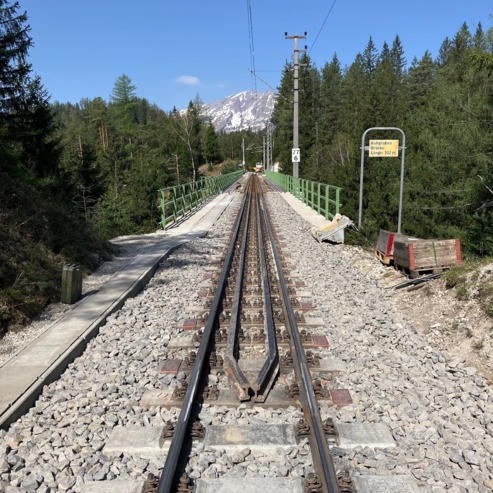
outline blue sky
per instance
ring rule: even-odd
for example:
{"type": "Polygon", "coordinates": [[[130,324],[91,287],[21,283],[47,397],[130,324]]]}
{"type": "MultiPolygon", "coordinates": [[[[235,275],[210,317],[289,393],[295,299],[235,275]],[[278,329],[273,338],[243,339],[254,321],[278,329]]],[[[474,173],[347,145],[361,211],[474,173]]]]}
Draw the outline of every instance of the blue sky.
{"type": "MultiPolygon", "coordinates": [[[[185,106],[197,93],[207,103],[254,87],[248,70],[250,63],[247,8],[247,0],[139,0],[20,0],[21,11],[27,10],[35,46],[31,49],[30,58],[34,72],[39,74],[53,101],[76,102],[83,98],[103,97],[108,100],[116,78],[125,72],[137,87],[137,94],[167,111],[185,106]]],[[[409,63],[416,55],[419,59],[428,48],[435,57],[445,36],[453,37],[464,21],[474,31],[478,22],[486,29],[492,26],[493,3],[489,0],[460,1],[456,0],[337,0],[318,40],[313,44],[333,1],[251,0],[256,68],[260,77],[274,87],[278,86],[284,62],[292,56],[293,42],[284,39],[285,30],[290,34],[309,32],[305,43],[315,64],[320,68],[336,52],[343,66],[352,62],[358,52],[362,53],[371,35],[379,50],[385,40],[389,45],[399,34],[409,63]]],[[[261,81],[257,79],[257,90],[269,90],[261,81]]]]}

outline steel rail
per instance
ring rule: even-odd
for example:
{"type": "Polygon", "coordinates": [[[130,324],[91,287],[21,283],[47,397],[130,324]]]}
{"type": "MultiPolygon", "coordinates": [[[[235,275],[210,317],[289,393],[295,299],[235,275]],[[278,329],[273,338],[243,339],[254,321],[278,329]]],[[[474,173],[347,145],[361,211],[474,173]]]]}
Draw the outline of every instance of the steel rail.
{"type": "MultiPolygon", "coordinates": [[[[271,300],[264,239],[264,234],[262,229],[261,214],[261,208],[265,225],[267,221],[265,206],[263,202],[262,193],[258,193],[257,211],[257,215],[259,246],[258,245],[259,253],[264,303],[264,314],[267,331],[266,335],[267,339],[268,355],[252,387],[255,393],[254,402],[264,402],[278,372],[279,368],[279,357],[275,331],[275,327],[271,300]]],[[[258,176],[255,178],[257,188],[260,187],[258,176]]]]}
{"type": "Polygon", "coordinates": [[[337,477],[328,446],[315,394],[313,389],[311,377],[301,339],[291,304],[287,286],[282,270],[282,265],[275,246],[275,240],[270,221],[266,225],[271,243],[278,274],[285,312],[287,316],[286,325],[291,335],[291,349],[296,379],[300,389],[300,401],[305,418],[311,429],[309,440],[315,472],[319,477],[323,493],[340,493],[337,477]]]}
{"type": "Polygon", "coordinates": [[[178,462],[182,451],[186,435],[190,430],[191,424],[190,420],[192,413],[192,409],[199,385],[201,379],[204,365],[208,360],[208,352],[222,303],[223,293],[234,254],[236,244],[245,210],[245,206],[247,197],[245,196],[242,203],[224,265],[217,287],[205,328],[202,337],[202,341],[197,352],[196,361],[189,379],[189,385],[177,423],[175,430],[174,437],[171,443],[160,479],[158,485],[157,493],[172,493],[172,487],[175,485],[178,462]]]}
{"type": "Polygon", "coordinates": [[[233,386],[233,389],[241,401],[250,400],[249,388],[252,386],[239,366],[237,359],[238,349],[238,328],[240,320],[240,316],[242,293],[248,238],[249,225],[251,212],[252,202],[253,180],[249,184],[247,209],[239,258],[235,289],[226,345],[223,368],[233,386]]]}

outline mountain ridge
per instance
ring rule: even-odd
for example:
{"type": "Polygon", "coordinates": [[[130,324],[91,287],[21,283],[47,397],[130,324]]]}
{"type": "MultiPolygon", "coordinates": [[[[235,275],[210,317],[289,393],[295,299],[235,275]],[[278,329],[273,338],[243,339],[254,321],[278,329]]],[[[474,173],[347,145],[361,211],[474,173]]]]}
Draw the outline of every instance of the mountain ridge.
{"type": "Polygon", "coordinates": [[[244,91],[204,105],[203,111],[211,120],[216,132],[221,133],[231,133],[231,132],[250,129],[256,131],[263,129],[268,121],[270,121],[276,98],[275,92],[269,91],[261,92],[257,91],[244,91]]]}

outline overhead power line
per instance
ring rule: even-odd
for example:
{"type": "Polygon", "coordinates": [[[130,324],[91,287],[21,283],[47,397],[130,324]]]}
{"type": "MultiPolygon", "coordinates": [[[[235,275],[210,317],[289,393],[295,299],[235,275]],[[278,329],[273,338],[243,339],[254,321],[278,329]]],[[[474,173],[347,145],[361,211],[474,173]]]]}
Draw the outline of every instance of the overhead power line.
{"type": "Polygon", "coordinates": [[[252,75],[260,80],[275,92],[275,94],[288,102],[292,104],[293,102],[285,97],[281,94],[277,92],[277,90],[270,85],[268,83],[255,73],[248,69],[251,73],[252,75]]]}
{"type": "Polygon", "coordinates": [[[308,53],[308,55],[309,55],[316,43],[319,36],[322,31],[329,16],[337,0],[334,0],[331,7],[330,8],[329,12],[328,12],[322,25],[308,53]]]}
{"type": "MultiPolygon", "coordinates": [[[[252,15],[251,0],[247,0],[247,11],[248,23],[249,39],[250,59],[251,71],[254,75],[256,70],[255,63],[254,43],[253,30],[253,22],[252,15]]],[[[253,85],[252,89],[257,93],[256,79],[252,75],[252,85],[253,85]]]]}

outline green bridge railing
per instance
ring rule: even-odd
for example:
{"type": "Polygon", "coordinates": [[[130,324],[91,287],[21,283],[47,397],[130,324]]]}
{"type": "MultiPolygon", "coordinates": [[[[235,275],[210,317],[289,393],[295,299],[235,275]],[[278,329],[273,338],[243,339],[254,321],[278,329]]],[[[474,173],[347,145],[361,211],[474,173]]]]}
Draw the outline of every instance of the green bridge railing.
{"type": "Polygon", "coordinates": [[[302,201],[311,208],[324,216],[326,220],[331,219],[340,212],[340,194],[341,188],[332,185],[328,185],[283,174],[266,170],[264,175],[283,189],[302,201]]]}
{"type": "Polygon", "coordinates": [[[223,175],[210,177],[202,177],[197,181],[163,189],[157,190],[160,195],[161,225],[165,229],[209,199],[219,194],[244,174],[241,170],[223,175]]]}

